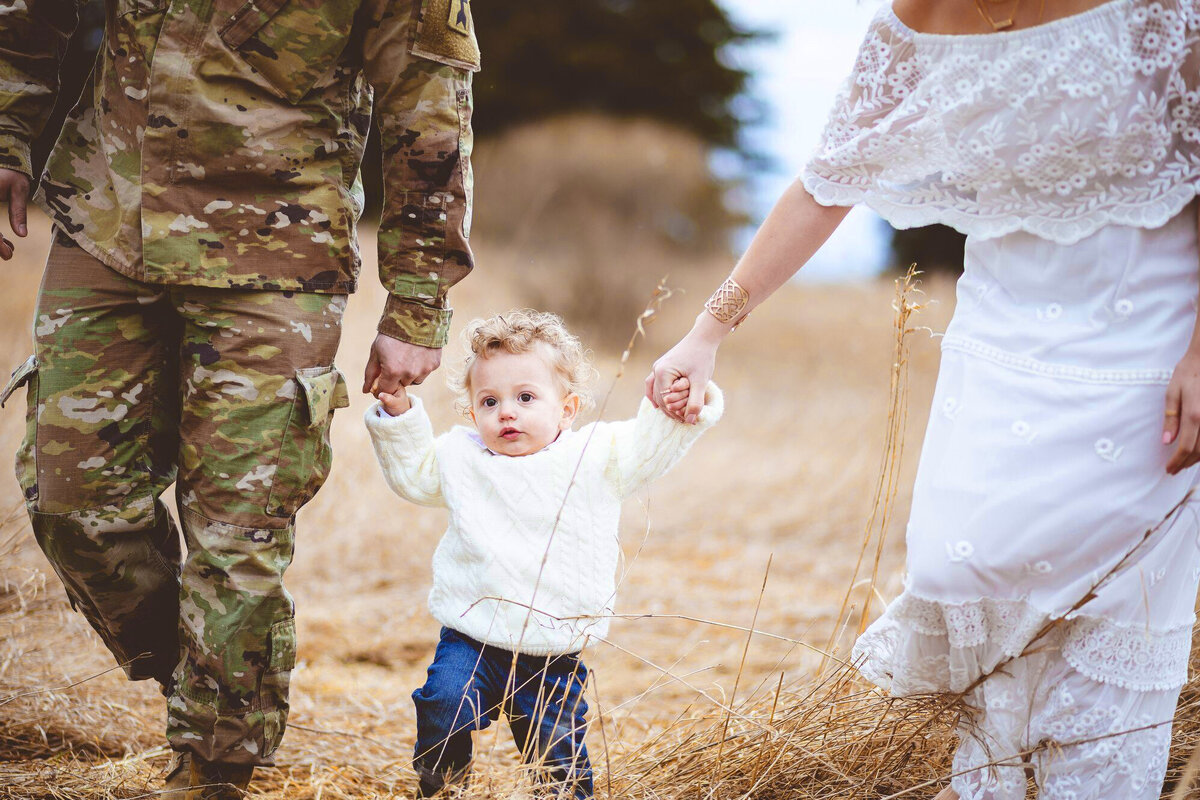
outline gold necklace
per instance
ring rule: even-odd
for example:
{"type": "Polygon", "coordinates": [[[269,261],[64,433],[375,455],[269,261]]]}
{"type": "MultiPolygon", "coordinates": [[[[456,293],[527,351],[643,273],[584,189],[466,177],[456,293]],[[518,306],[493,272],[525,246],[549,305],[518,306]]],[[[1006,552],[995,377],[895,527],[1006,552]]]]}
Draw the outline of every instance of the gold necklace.
{"type": "Polygon", "coordinates": [[[987,8],[987,5],[998,4],[1005,2],[1005,0],[975,0],[975,4],[978,11],[981,16],[992,28],[995,33],[1012,27],[1022,0],[1015,0],[1010,13],[1007,18],[998,20],[992,17],[987,8]]]}
{"type": "MultiPolygon", "coordinates": [[[[1007,19],[995,20],[987,10],[987,6],[991,6],[1007,4],[1011,0],[975,0],[976,7],[983,19],[993,28],[993,33],[1012,27],[1022,0],[1016,0],[1012,8],[1012,12],[1007,19]]],[[[1039,0],[1039,12],[1035,23],[1039,24],[1044,20],[1045,0],[1039,0]]]]}

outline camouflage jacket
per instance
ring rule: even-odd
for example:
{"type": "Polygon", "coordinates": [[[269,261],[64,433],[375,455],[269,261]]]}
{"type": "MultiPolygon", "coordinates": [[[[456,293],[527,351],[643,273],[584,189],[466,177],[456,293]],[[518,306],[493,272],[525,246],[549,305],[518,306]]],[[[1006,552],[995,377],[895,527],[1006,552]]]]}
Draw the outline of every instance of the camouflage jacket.
{"type": "MultiPolygon", "coordinates": [[[[355,229],[363,205],[359,168],[373,108],[381,131],[385,198],[378,240],[380,278],[390,294],[379,330],[396,338],[427,346],[444,345],[449,325],[448,289],[471,269],[471,73],[479,68],[479,55],[467,0],[105,0],[107,23],[95,70],[64,127],[43,174],[37,200],[78,244],[124,275],[151,283],[338,293],[355,290],[360,258],[355,229]]],[[[29,143],[40,132],[56,98],[58,67],[84,0],[9,0],[0,4],[0,165],[31,174],[29,143]]]]}

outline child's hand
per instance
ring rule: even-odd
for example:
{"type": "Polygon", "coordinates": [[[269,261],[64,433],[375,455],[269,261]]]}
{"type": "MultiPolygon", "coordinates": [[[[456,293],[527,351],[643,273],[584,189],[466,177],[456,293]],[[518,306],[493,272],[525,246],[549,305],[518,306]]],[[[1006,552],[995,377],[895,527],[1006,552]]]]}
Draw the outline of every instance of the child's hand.
{"type": "Polygon", "coordinates": [[[399,416],[411,409],[412,405],[410,400],[404,387],[400,386],[395,394],[391,394],[381,391],[376,394],[377,398],[386,412],[392,416],[399,416]]]}
{"type": "Polygon", "coordinates": [[[687,377],[678,377],[662,395],[660,406],[669,416],[680,418],[687,405],[690,393],[690,383],[687,377]]]}

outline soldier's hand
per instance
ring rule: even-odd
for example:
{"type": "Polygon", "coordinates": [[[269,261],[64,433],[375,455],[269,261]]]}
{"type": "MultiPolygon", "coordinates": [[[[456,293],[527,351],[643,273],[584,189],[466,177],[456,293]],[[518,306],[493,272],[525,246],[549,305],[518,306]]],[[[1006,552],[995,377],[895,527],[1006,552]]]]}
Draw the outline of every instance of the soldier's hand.
{"type": "Polygon", "coordinates": [[[381,392],[396,394],[401,387],[419,384],[441,364],[441,349],[411,344],[379,333],[372,345],[364,377],[363,392],[377,395],[381,392]]]}
{"type": "MultiPolygon", "coordinates": [[[[0,168],[0,203],[7,204],[10,227],[17,236],[24,238],[27,234],[27,205],[30,183],[28,177],[19,171],[4,168],[0,168]]],[[[11,259],[16,248],[13,243],[0,234],[0,259],[7,260],[11,259]]]]}

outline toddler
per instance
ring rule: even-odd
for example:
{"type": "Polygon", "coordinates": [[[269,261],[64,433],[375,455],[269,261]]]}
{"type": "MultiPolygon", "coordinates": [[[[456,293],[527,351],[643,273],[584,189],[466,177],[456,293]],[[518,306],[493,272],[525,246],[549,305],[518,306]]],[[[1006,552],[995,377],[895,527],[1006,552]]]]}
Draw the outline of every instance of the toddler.
{"type": "Polygon", "coordinates": [[[573,432],[572,423],[588,399],[586,387],[591,371],[581,344],[554,314],[519,311],[471,322],[465,334],[469,352],[454,382],[460,405],[475,427],[457,427],[435,439],[419,397],[383,393],[365,416],[378,459],[392,490],[414,503],[449,508],[449,525],[435,552],[429,608],[443,627],[425,685],[413,693],[418,721],[414,763],[424,798],[466,778],[472,757],[472,730],[484,729],[503,712],[526,762],[534,765],[542,789],[577,798],[592,797],[592,773],[584,743],[586,670],[579,651],[606,634],[613,604],[619,555],[618,522],[621,501],[668,470],[722,413],[722,396],[714,384],[707,387],[706,403],[695,426],[677,423],[643,399],[635,420],[596,423],[573,432]]]}

